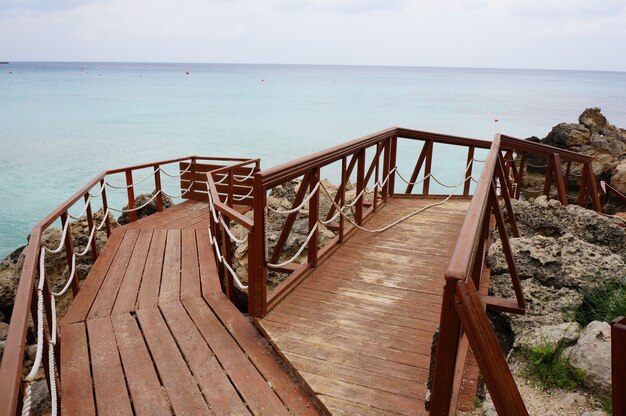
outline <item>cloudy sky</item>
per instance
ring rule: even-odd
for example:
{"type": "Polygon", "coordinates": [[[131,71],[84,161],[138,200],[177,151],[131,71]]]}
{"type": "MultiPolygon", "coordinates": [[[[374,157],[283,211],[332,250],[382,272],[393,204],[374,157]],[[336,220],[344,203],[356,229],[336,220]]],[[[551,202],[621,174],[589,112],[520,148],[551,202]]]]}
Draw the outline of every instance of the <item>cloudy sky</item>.
{"type": "Polygon", "coordinates": [[[326,64],[385,65],[578,69],[626,71],[626,1],[622,0],[252,0],[0,0],[0,60],[200,62],[326,64]]]}

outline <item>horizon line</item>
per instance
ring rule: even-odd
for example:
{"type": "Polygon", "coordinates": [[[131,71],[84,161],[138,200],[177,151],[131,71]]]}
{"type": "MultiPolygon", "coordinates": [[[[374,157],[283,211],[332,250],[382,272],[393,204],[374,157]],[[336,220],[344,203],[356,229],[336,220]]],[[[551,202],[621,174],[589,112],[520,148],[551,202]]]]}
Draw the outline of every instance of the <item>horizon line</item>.
{"type": "Polygon", "coordinates": [[[544,71],[567,72],[595,72],[618,73],[626,73],[626,70],[594,69],[575,69],[553,68],[514,67],[462,66],[417,65],[404,65],[398,64],[394,65],[376,64],[330,64],[308,63],[274,63],[252,62],[187,62],[139,61],[128,61],[70,60],[20,60],[12,61],[9,60],[0,62],[17,63],[57,63],[122,64],[155,64],[178,65],[235,65],[278,66],[306,66],[329,67],[361,67],[384,68],[412,68],[435,69],[458,69],[481,70],[544,71]]]}

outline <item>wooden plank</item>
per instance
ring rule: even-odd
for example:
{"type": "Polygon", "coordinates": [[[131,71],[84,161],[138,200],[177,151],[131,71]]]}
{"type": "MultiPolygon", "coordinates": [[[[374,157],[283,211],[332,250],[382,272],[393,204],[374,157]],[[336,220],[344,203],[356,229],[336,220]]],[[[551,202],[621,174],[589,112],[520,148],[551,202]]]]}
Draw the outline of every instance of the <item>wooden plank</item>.
{"type": "Polygon", "coordinates": [[[73,324],[67,324],[60,328],[60,334],[63,340],[61,344],[60,381],[61,379],[61,411],[63,415],[71,416],[76,415],[95,415],[96,411],[94,402],[90,371],[89,354],[87,347],[87,337],[84,323],[77,323],[73,324]]]}
{"type": "Polygon", "coordinates": [[[128,230],[125,234],[114,260],[98,293],[90,311],[88,316],[92,319],[102,317],[109,316],[118,293],[119,287],[121,283],[132,254],[136,241],[139,235],[139,230],[128,230]]]}
{"type": "Polygon", "coordinates": [[[198,255],[198,249],[196,241],[196,234],[194,230],[185,229],[187,230],[182,230],[182,234],[181,283],[181,299],[185,299],[202,296],[201,290],[200,273],[198,255]]]}
{"type": "Polygon", "coordinates": [[[213,293],[221,293],[222,291],[213,251],[211,245],[209,238],[208,233],[205,229],[196,230],[196,239],[198,250],[198,258],[200,273],[201,286],[203,295],[207,295],[213,293]]]}
{"type": "Polygon", "coordinates": [[[332,415],[343,416],[350,416],[354,415],[367,416],[392,416],[398,414],[368,406],[359,404],[349,401],[335,398],[330,396],[322,395],[318,395],[319,398],[330,411],[332,415]]]}
{"type": "Polygon", "coordinates": [[[159,297],[159,303],[179,300],[180,296],[181,261],[181,234],[180,230],[168,230],[165,251],[161,281],[161,285],[159,297]]]}
{"type": "Polygon", "coordinates": [[[92,268],[88,276],[82,284],[81,289],[76,297],[73,301],[68,311],[61,322],[61,326],[85,320],[112,263],[118,250],[124,235],[124,232],[120,230],[115,230],[109,237],[105,246],[92,268]]]}
{"type": "Polygon", "coordinates": [[[208,405],[215,414],[222,415],[249,415],[250,413],[235,389],[231,384],[226,374],[182,305],[179,301],[163,305],[160,308],[169,327],[180,348],[183,355],[195,377],[208,405]]]}
{"type": "Polygon", "coordinates": [[[165,230],[155,230],[152,235],[152,239],[145,266],[137,301],[137,308],[149,307],[156,305],[158,301],[164,255],[167,234],[165,230]]]}
{"type": "Polygon", "coordinates": [[[124,375],[118,353],[115,336],[110,318],[103,318],[87,321],[87,328],[89,336],[89,343],[95,393],[98,415],[133,415],[124,375]]]}
{"type": "Polygon", "coordinates": [[[116,300],[113,309],[114,313],[129,312],[134,310],[141,283],[141,281],[148,255],[153,233],[151,230],[141,230],[126,271],[116,300]]]}
{"type": "Polygon", "coordinates": [[[216,293],[205,297],[211,308],[236,341],[277,394],[293,415],[317,415],[318,413],[311,402],[312,398],[308,396],[292,377],[282,361],[275,353],[267,341],[222,293],[216,293]]]}
{"type": "Polygon", "coordinates": [[[415,397],[408,397],[381,391],[336,380],[332,378],[322,376],[302,371],[301,373],[317,393],[328,396],[367,406],[384,411],[404,415],[414,415],[419,413],[423,408],[415,397]]]}
{"type": "Polygon", "coordinates": [[[192,375],[160,313],[157,308],[146,308],[137,311],[137,316],[141,325],[142,331],[163,384],[167,392],[170,404],[176,414],[206,414],[210,412],[198,387],[195,379],[192,375]]]}
{"type": "Polygon", "coordinates": [[[190,299],[182,302],[198,328],[224,368],[230,376],[233,383],[254,414],[288,415],[287,411],[280,400],[244,354],[235,352],[241,350],[204,301],[200,299],[190,299]]]}
{"type": "Polygon", "coordinates": [[[171,411],[164,391],[162,387],[138,325],[134,318],[129,313],[115,315],[111,318],[113,325],[118,347],[135,413],[139,415],[171,415],[171,411]]]}

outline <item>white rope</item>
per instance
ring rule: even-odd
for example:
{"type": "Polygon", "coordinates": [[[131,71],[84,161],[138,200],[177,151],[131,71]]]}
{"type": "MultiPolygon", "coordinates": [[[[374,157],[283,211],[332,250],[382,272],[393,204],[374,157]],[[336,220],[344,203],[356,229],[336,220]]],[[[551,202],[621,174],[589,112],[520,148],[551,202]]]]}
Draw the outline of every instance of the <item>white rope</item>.
{"type": "Polygon", "coordinates": [[[58,412],[57,405],[57,395],[56,374],[56,370],[54,348],[54,344],[51,342],[49,342],[49,372],[50,382],[51,404],[51,412],[52,416],[57,416],[58,412]]]}
{"type": "MultiPolygon", "coordinates": [[[[213,183],[217,184],[215,185],[223,183],[226,179],[228,176],[229,175],[225,173],[221,174],[223,173],[218,173],[219,175],[223,175],[221,180],[218,181],[213,183]]],[[[213,175],[212,173],[211,175],[213,175]]]]}
{"type": "Polygon", "coordinates": [[[298,206],[289,210],[278,210],[273,208],[269,206],[267,208],[271,211],[278,214],[283,215],[288,215],[297,212],[304,207],[306,203],[310,200],[319,189],[320,185],[321,182],[318,182],[315,186],[303,200],[301,204],[298,206]]]}
{"type": "Polygon", "coordinates": [[[95,234],[97,227],[94,225],[91,230],[89,238],[87,244],[86,242],[85,248],[82,252],[78,253],[74,253],[76,256],[81,257],[85,255],[89,251],[91,243],[95,234]]]}
{"type": "MultiPolygon", "coordinates": [[[[62,296],[67,290],[70,286],[73,280],[76,273],[76,254],[72,255],[71,269],[70,274],[66,283],[66,284],[61,291],[57,292],[51,292],[52,295],[56,297],[62,296]]],[[[45,255],[42,254],[41,259],[42,265],[40,266],[42,271],[44,271],[45,266],[43,263],[45,260],[45,255]]]]}
{"type": "Polygon", "coordinates": [[[44,246],[43,247],[46,251],[52,254],[57,254],[63,250],[64,246],[66,237],[68,233],[68,228],[70,224],[69,220],[68,219],[63,227],[62,232],[61,240],[58,247],[54,249],[49,249],[44,246]]]}
{"type": "MultiPolygon", "coordinates": [[[[43,314],[44,303],[43,296],[43,288],[39,288],[38,287],[37,294],[38,298],[37,315],[37,346],[35,358],[33,365],[30,371],[26,377],[25,376],[25,381],[29,382],[33,382],[39,370],[41,364],[43,352],[43,338],[44,334],[43,319],[44,319],[43,314]]],[[[40,277],[40,287],[42,286],[42,282],[44,281],[44,277],[40,277]]]]}
{"type": "Polygon", "coordinates": [[[106,178],[105,180],[105,184],[110,187],[116,189],[128,189],[140,184],[141,184],[154,176],[154,174],[161,168],[158,168],[153,171],[147,176],[139,181],[133,182],[132,184],[128,185],[122,185],[114,184],[110,183],[106,178]]]}
{"type": "Polygon", "coordinates": [[[192,181],[189,187],[183,191],[182,191],[180,195],[171,195],[162,190],[160,192],[164,195],[170,198],[175,199],[183,198],[191,189],[195,183],[195,181],[192,181]]]}
{"type": "MultiPolygon", "coordinates": [[[[190,171],[192,164],[191,166],[191,162],[186,169],[178,174],[171,174],[166,171],[163,168],[159,167],[158,169],[159,171],[169,177],[173,178],[177,178],[182,177],[182,175],[190,171]]],[[[156,172],[157,170],[155,170],[155,174],[156,172]]]]}
{"type": "MultiPolygon", "coordinates": [[[[271,263],[267,263],[267,266],[278,268],[282,267],[288,264],[293,262],[303,251],[308,245],[309,242],[315,233],[318,228],[319,223],[317,221],[315,225],[311,230],[309,234],[304,242],[294,256],[288,260],[278,264],[271,263]]],[[[322,184],[322,189],[325,189],[323,185],[322,184]]]]}
{"type": "Polygon", "coordinates": [[[242,179],[237,179],[243,175],[234,175],[234,177],[235,181],[239,182],[243,182],[250,178],[254,175],[255,172],[254,169],[251,169],[250,173],[242,179]]]}
{"type": "Polygon", "coordinates": [[[162,191],[161,190],[156,192],[155,193],[147,202],[140,206],[132,209],[118,209],[110,207],[109,208],[110,210],[123,213],[127,213],[140,210],[141,209],[145,207],[153,201],[162,191]]]}
{"type": "Polygon", "coordinates": [[[248,286],[243,284],[239,279],[236,273],[221,254],[219,250],[219,246],[217,241],[215,237],[211,233],[210,228],[208,228],[209,237],[211,244],[214,248],[216,253],[217,259],[220,263],[224,265],[231,275],[236,286],[241,290],[247,290],[248,286]]]}
{"type": "Polygon", "coordinates": [[[247,194],[240,197],[237,197],[233,196],[233,200],[236,201],[240,201],[249,198],[252,194],[254,190],[254,188],[251,188],[249,192],[247,194]]]}
{"type": "MultiPolygon", "coordinates": [[[[454,191],[458,188],[470,178],[467,178],[460,183],[456,186],[455,190],[443,200],[439,202],[431,204],[427,206],[423,207],[418,210],[408,214],[403,217],[384,227],[377,229],[368,229],[359,225],[342,211],[340,207],[332,199],[331,202],[342,216],[348,220],[352,225],[361,230],[370,233],[379,233],[385,231],[402,222],[412,217],[433,207],[445,204],[450,199],[454,196],[454,191]]],[[[322,190],[329,196],[331,195],[326,188],[322,184],[322,190]]]]}
{"type": "Polygon", "coordinates": [[[333,222],[337,219],[341,212],[337,211],[334,216],[329,219],[324,221],[320,220],[319,223],[320,221],[323,225],[327,225],[333,222]]]}
{"type": "Polygon", "coordinates": [[[30,382],[27,382],[24,395],[23,402],[22,412],[22,416],[30,416],[31,412],[32,400],[32,388],[30,382]]]}
{"type": "Polygon", "coordinates": [[[86,212],[91,203],[91,195],[88,195],[86,202],[85,200],[85,205],[81,213],[76,216],[74,216],[68,213],[68,216],[73,219],[76,220],[77,220],[83,216],[86,212]]]}
{"type": "Polygon", "coordinates": [[[107,208],[107,209],[104,213],[103,218],[99,226],[96,227],[99,232],[102,229],[106,222],[108,218],[109,214],[109,208],[107,208]]]}
{"type": "Polygon", "coordinates": [[[99,191],[94,194],[95,193],[89,193],[87,194],[91,197],[96,197],[102,194],[104,191],[106,187],[106,183],[102,183],[102,184],[99,191]]]}
{"type": "Polygon", "coordinates": [[[247,239],[247,233],[243,239],[241,239],[237,238],[232,232],[229,227],[224,220],[221,214],[219,216],[219,221],[222,225],[227,233],[231,240],[238,244],[244,243],[247,239]]]}

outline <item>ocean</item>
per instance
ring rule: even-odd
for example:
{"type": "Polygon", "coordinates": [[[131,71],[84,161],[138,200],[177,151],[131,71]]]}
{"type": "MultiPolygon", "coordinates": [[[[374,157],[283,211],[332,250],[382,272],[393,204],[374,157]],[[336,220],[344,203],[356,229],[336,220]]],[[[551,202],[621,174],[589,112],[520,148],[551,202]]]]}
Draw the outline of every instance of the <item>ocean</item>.
{"type": "MultiPolygon", "coordinates": [[[[0,258],[24,244],[32,226],[103,169],[193,154],[261,158],[265,168],[393,125],[416,129],[491,140],[496,131],[522,138],[534,135],[542,137],[558,122],[574,122],[586,107],[599,106],[612,124],[626,127],[626,72],[610,72],[454,68],[213,64],[85,63],[16,62],[0,66],[0,258]]],[[[445,177],[445,160],[438,164],[445,177]]],[[[123,201],[122,196],[112,196],[114,202],[123,201]]]]}

